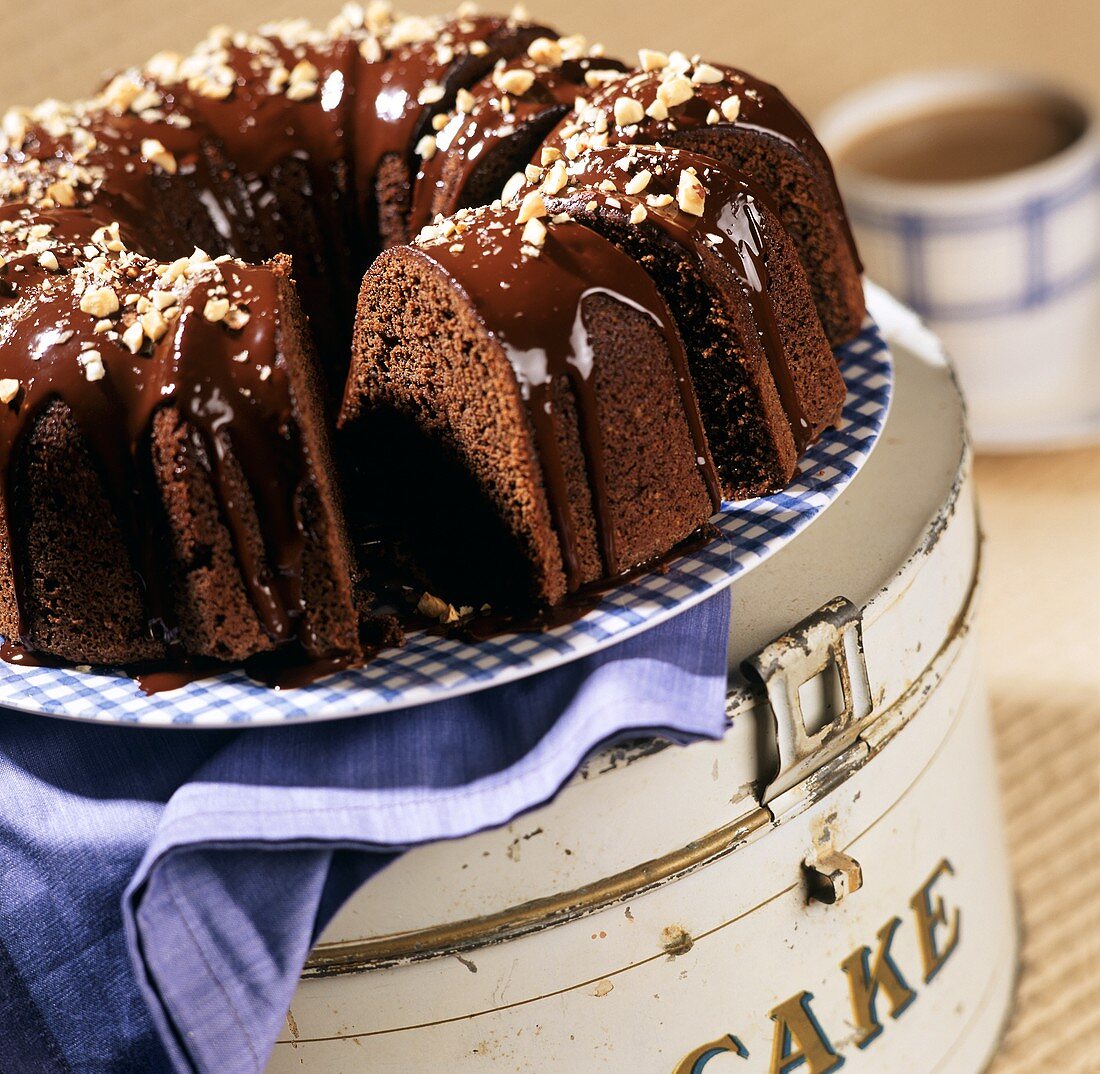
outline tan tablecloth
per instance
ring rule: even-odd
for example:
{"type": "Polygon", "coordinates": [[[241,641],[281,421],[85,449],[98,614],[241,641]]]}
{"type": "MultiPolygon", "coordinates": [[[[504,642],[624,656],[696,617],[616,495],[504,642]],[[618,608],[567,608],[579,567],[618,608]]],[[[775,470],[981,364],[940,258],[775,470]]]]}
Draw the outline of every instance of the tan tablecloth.
{"type": "Polygon", "coordinates": [[[983,635],[994,709],[1009,838],[1023,918],[1023,965],[1017,1001],[1002,1051],[989,1074],[1096,1074],[1100,1069],[1100,448],[1021,457],[979,458],[977,468],[980,502],[987,535],[983,635]]]}
{"type": "MultiPolygon", "coordinates": [[[[781,85],[800,108],[813,115],[837,96],[870,80],[905,68],[977,64],[1053,75],[1079,86],[1100,103],[1100,64],[1096,63],[1096,43],[1100,36],[1100,3],[1092,0],[934,0],[902,3],[895,0],[777,0],[773,2],[689,4],[664,0],[524,0],[533,15],[569,32],[579,32],[607,46],[608,53],[626,56],[641,46],[698,52],[748,68],[781,85]]],[[[305,16],[324,22],[339,10],[342,0],[193,0],[182,3],[135,0],[53,0],[48,4],[9,1],[3,5],[5,63],[0,66],[0,106],[33,102],[48,94],[65,98],[85,93],[102,71],[138,62],[159,49],[186,49],[214,23],[249,29],[268,19],[305,16]]],[[[456,5],[446,0],[393,0],[400,9],[433,13],[456,5]]],[[[513,0],[481,0],[482,10],[509,10],[513,0]]]]}

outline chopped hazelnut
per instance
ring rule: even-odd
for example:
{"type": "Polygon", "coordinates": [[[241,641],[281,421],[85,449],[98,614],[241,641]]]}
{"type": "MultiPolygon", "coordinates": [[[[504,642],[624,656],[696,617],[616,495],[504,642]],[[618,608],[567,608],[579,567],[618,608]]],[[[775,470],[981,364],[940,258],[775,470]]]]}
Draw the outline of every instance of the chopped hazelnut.
{"type": "Polygon", "coordinates": [[[420,105],[428,105],[437,103],[442,100],[445,95],[445,89],[442,85],[436,84],[426,84],[420,91],[417,100],[420,105]]]}
{"type": "Polygon", "coordinates": [[[290,81],[306,81],[317,82],[320,77],[320,73],[318,69],[314,64],[307,60],[302,60],[291,70],[290,77],[290,81]]]}
{"type": "Polygon", "coordinates": [[[160,340],[166,333],[168,329],[168,322],[159,310],[151,309],[141,315],[141,324],[144,332],[154,343],[160,340]]]}
{"type": "Polygon", "coordinates": [[[648,49],[640,49],[638,53],[639,60],[639,64],[642,70],[647,72],[662,69],[668,65],[668,55],[664,52],[648,49]]]}
{"type": "Polygon", "coordinates": [[[381,44],[377,38],[372,36],[364,39],[359,46],[359,52],[363,59],[370,63],[380,62],[383,56],[383,52],[381,44]]]}
{"type": "Polygon", "coordinates": [[[664,102],[658,98],[653,101],[646,110],[646,115],[655,120],[661,122],[667,119],[669,114],[668,109],[664,102]]]}
{"type": "Polygon", "coordinates": [[[209,297],[205,303],[203,311],[203,315],[206,320],[213,322],[218,322],[224,319],[229,310],[229,301],[224,297],[209,297]]]}
{"type": "Polygon", "coordinates": [[[541,150],[540,162],[544,167],[550,165],[555,162],[562,159],[561,151],[554,147],[547,146],[543,146],[541,150]]]}
{"type": "Polygon", "coordinates": [[[430,134],[425,134],[418,142],[415,148],[415,152],[417,156],[424,160],[430,160],[435,154],[437,147],[437,142],[435,136],[430,134]]]}
{"type": "Polygon", "coordinates": [[[522,234],[522,241],[536,247],[541,247],[545,242],[547,230],[542,221],[536,218],[530,218],[525,225],[522,234]]]}
{"type": "Polygon", "coordinates": [[[520,206],[517,216],[517,223],[524,224],[533,219],[547,215],[548,211],[542,193],[536,190],[528,193],[524,198],[520,206]]]}
{"type": "Polygon", "coordinates": [[[141,350],[144,340],[144,331],[139,320],[135,320],[124,332],[122,336],[123,343],[131,353],[136,354],[141,350]]]}
{"type": "Polygon", "coordinates": [[[552,195],[561,191],[569,183],[565,162],[559,159],[548,169],[541,185],[541,190],[547,194],[552,195]]]}
{"type": "Polygon", "coordinates": [[[459,112],[464,114],[468,114],[472,112],[476,103],[476,99],[470,91],[464,88],[457,90],[456,99],[456,107],[459,112]]]}
{"type": "Polygon", "coordinates": [[[637,203],[631,211],[629,219],[631,223],[636,225],[641,223],[647,218],[648,213],[644,205],[637,203]]]}
{"type": "Polygon", "coordinates": [[[677,202],[680,209],[686,213],[696,216],[702,216],[704,208],[705,192],[696,174],[692,170],[685,169],[680,172],[677,189],[677,202]]]}
{"type": "Polygon", "coordinates": [[[727,121],[731,123],[736,121],[740,113],[740,98],[736,95],[732,95],[724,100],[721,105],[722,114],[727,121]]]}
{"type": "Polygon", "coordinates": [[[614,109],[615,120],[619,128],[639,123],[645,118],[645,112],[642,104],[632,98],[620,97],[615,100],[614,109]]]}
{"type": "Polygon", "coordinates": [[[658,195],[647,195],[646,200],[647,204],[655,208],[661,208],[672,204],[673,200],[672,196],[666,193],[658,195]]]}
{"type": "Polygon", "coordinates": [[[318,90],[318,84],[311,82],[291,82],[285,92],[285,96],[292,101],[305,101],[315,96],[318,90]]]}
{"type": "Polygon", "coordinates": [[[639,194],[644,191],[649,184],[652,178],[652,173],[647,170],[643,170],[630,178],[626,184],[624,189],[626,194],[631,195],[639,194]]]}
{"type": "Polygon", "coordinates": [[[426,616],[430,618],[437,619],[446,614],[448,606],[446,602],[428,592],[424,592],[419,599],[416,609],[419,614],[426,616]]]}
{"type": "Polygon", "coordinates": [[[19,380],[11,378],[4,378],[0,380],[0,403],[9,404],[15,399],[19,392],[20,388],[20,384],[19,380]]]}
{"type": "Polygon", "coordinates": [[[103,379],[105,375],[105,368],[100,351],[93,349],[88,349],[78,356],[78,360],[83,370],[86,380],[93,382],[103,379]]]}
{"type": "Polygon", "coordinates": [[[59,263],[55,254],[51,251],[47,250],[40,254],[37,260],[39,265],[51,272],[55,272],[59,270],[59,263]]]}
{"type": "Polygon", "coordinates": [[[501,199],[502,203],[507,204],[513,202],[527,181],[523,172],[515,172],[507,182],[504,187],[501,194],[501,199]]]}
{"type": "Polygon", "coordinates": [[[247,309],[240,306],[233,306],[227,313],[224,318],[224,322],[226,326],[233,330],[238,330],[242,328],[249,322],[251,315],[247,309]]]}
{"type": "Polygon", "coordinates": [[[694,84],[716,84],[722,82],[725,76],[721,70],[710,64],[702,63],[695,66],[691,79],[694,84]]]}
{"type": "Polygon", "coordinates": [[[46,193],[58,205],[65,207],[75,206],[77,201],[76,192],[72,185],[66,181],[60,180],[50,184],[47,188],[46,193]]]}
{"type": "Polygon", "coordinates": [[[117,296],[110,287],[95,287],[86,289],[80,299],[79,308],[84,312],[99,318],[107,317],[119,310],[119,302],[117,296]]]}
{"type": "Polygon", "coordinates": [[[545,37],[541,37],[534,40],[528,47],[528,54],[532,60],[541,65],[552,68],[560,67],[563,61],[563,51],[561,45],[556,41],[545,37]]]}
{"type": "Polygon", "coordinates": [[[521,96],[529,90],[533,84],[535,76],[533,72],[521,69],[506,69],[494,73],[493,82],[502,92],[512,94],[516,96],[521,96]]]}
{"type": "Polygon", "coordinates": [[[148,137],[141,142],[141,153],[142,157],[161,168],[169,174],[176,174],[178,168],[175,156],[168,151],[160,140],[148,137]]]}
{"type": "Polygon", "coordinates": [[[683,75],[674,75],[659,86],[657,90],[657,98],[668,108],[675,107],[691,99],[695,92],[694,87],[689,79],[683,75]]]}

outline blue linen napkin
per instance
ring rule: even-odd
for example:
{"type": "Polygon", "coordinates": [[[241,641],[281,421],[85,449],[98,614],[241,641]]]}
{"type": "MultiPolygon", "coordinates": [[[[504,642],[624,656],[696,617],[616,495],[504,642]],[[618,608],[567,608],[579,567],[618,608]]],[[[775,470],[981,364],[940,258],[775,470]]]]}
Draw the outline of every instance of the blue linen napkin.
{"type": "Polygon", "coordinates": [[[478,694],[393,713],[323,724],[227,732],[157,731],[79,724],[0,711],[0,1067],[2,1074],[155,1074],[169,1072],[262,1072],[313,941],[347,895],[409,845],[497,826],[552,796],[594,748],[618,739],[656,732],[677,741],[723,734],[729,598],[724,593],[654,629],[560,669],[478,694]]]}

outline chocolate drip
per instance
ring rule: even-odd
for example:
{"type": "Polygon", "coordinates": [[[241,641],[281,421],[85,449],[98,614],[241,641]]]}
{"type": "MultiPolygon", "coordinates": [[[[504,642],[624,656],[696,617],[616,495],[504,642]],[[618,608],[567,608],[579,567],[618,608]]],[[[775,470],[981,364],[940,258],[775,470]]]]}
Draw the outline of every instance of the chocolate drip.
{"type": "Polygon", "coordinates": [[[595,211],[623,215],[639,204],[648,214],[641,227],[656,227],[704,263],[714,258],[721,262],[738,282],[749,304],[763,350],[798,453],[823,431],[811,423],[802,405],[769,292],[768,253],[764,222],[758,205],[770,206],[768,196],[751,180],[697,154],[638,146],[626,151],[618,148],[590,152],[571,166],[570,185],[560,196],[562,207],[582,213],[589,211],[580,207],[595,200],[602,208],[595,211]],[[676,201],[680,172],[692,168],[706,193],[700,215],[683,212],[676,201]],[[630,177],[648,170],[652,176],[644,192],[636,196],[619,193],[630,177]],[[671,197],[671,203],[659,207],[646,199],[662,195],[671,197]],[[598,189],[609,181],[617,186],[614,194],[598,189]]]}
{"type": "MultiPolygon", "coordinates": [[[[617,126],[614,117],[615,101],[625,95],[648,109],[657,99],[663,71],[636,72],[606,85],[588,101],[590,106],[606,118],[610,144],[668,144],[675,141],[677,133],[692,130],[719,132],[755,131],[790,144],[804,157],[826,182],[835,200],[835,218],[841,230],[857,272],[862,272],[862,265],[829,158],[807,121],[778,88],[744,71],[723,65],[712,65],[725,76],[720,82],[695,84],[693,94],[686,102],[668,108],[668,119],[658,120],[647,115],[639,122],[624,129],[617,126]],[[721,110],[724,101],[733,94],[739,98],[739,114],[733,123],[725,119],[721,110]]],[[[570,118],[546,143],[562,149],[566,139],[570,118]]]]}
{"type": "MultiPolygon", "coordinates": [[[[310,470],[298,429],[287,374],[279,361],[279,300],[275,271],[268,267],[202,263],[179,302],[180,315],[152,350],[133,355],[114,332],[96,331],[98,316],[81,311],[69,269],[79,264],[103,219],[80,209],[35,214],[36,223],[48,222],[60,273],[47,272],[34,257],[9,248],[3,276],[18,279],[21,298],[0,300],[0,317],[6,324],[0,351],[0,373],[20,383],[13,402],[0,406],[0,478],[4,487],[21,642],[27,643],[26,596],[15,522],[24,506],[13,497],[15,468],[28,435],[51,404],[64,403],[88,446],[142,584],[150,635],[171,644],[176,634],[168,589],[171,567],[166,544],[150,521],[150,505],[159,500],[150,455],[154,419],[161,407],[172,407],[185,419],[199,442],[186,464],[205,467],[231,534],[243,581],[261,624],[276,646],[296,640],[310,656],[322,656],[302,622],[302,557],[306,532],[296,502],[310,470]],[[247,315],[246,323],[235,329],[205,316],[206,304],[216,286],[236,298],[247,315]],[[231,456],[238,464],[264,546],[257,552],[248,530],[248,508],[226,463],[231,456]],[[90,380],[82,363],[91,348],[102,356],[103,378],[90,380]]],[[[126,291],[147,296],[160,284],[155,263],[127,253],[126,291]]],[[[0,209],[0,221],[22,220],[18,208],[0,209]]]]}
{"type": "Polygon", "coordinates": [[[559,441],[559,410],[555,395],[566,382],[576,403],[604,570],[613,575],[620,570],[608,491],[592,351],[583,319],[585,300],[601,293],[645,315],[659,328],[668,347],[702,477],[716,509],[720,504],[720,484],[711,460],[679,333],[651,278],[635,261],[593,232],[577,224],[550,224],[545,245],[536,253],[525,247],[512,211],[479,214],[478,222],[459,244],[429,244],[419,247],[468,293],[488,329],[500,343],[511,364],[531,422],[552,518],[559,537],[568,590],[575,591],[582,585],[576,528],[559,441]]]}

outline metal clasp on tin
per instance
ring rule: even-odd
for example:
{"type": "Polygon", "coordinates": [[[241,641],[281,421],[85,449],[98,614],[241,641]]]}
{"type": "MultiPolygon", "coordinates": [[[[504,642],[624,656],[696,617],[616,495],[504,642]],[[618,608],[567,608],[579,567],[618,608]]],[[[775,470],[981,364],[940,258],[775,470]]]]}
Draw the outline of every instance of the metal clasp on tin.
{"type": "Polygon", "coordinates": [[[774,721],[778,767],[760,798],[774,816],[800,811],[845,777],[853,763],[861,763],[868,748],[859,738],[861,728],[874,709],[864,653],[860,611],[850,600],[837,596],[742,664],[744,674],[764,687],[774,721]],[[816,730],[809,729],[800,693],[805,685],[826,674],[835,666],[844,706],[816,730]]]}

